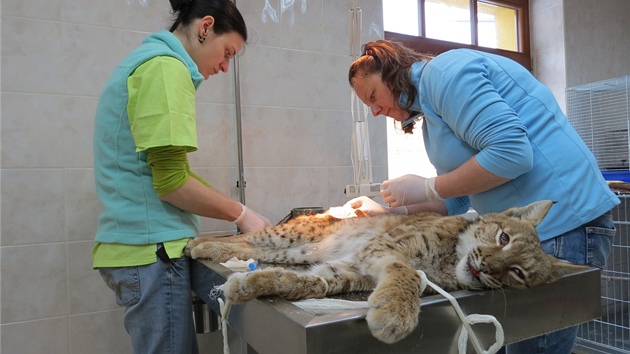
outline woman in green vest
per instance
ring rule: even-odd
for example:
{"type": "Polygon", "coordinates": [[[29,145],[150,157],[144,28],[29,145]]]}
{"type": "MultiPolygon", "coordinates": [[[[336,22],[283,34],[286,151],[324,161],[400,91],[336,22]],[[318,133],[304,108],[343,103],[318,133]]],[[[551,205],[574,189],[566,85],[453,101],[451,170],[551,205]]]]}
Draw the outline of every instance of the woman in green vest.
{"type": "Polygon", "coordinates": [[[150,34],[114,71],[100,97],[95,120],[94,147],[94,168],[98,197],[105,208],[99,218],[93,253],[93,265],[114,292],[118,304],[125,307],[124,323],[136,353],[194,353],[198,352],[192,317],[190,259],[184,256],[183,251],[189,239],[199,235],[199,216],[232,221],[243,231],[253,231],[270,225],[269,220],[214,188],[190,170],[186,154],[197,150],[195,91],[203,81],[220,72],[227,72],[230,60],[242,49],[247,39],[246,25],[238,9],[230,0],[170,0],[175,20],[170,29],[150,34]]]}

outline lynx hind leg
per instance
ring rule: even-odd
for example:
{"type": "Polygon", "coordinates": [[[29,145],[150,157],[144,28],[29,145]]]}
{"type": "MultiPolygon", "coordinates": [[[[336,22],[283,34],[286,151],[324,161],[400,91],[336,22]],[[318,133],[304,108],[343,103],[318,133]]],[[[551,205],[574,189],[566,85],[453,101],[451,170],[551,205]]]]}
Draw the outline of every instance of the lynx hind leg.
{"type": "Polygon", "coordinates": [[[285,270],[281,268],[268,268],[270,269],[259,270],[247,273],[233,273],[222,287],[223,292],[226,298],[235,303],[241,303],[249,301],[259,297],[268,296],[279,296],[288,300],[297,300],[309,298],[320,298],[326,295],[328,286],[321,278],[308,274],[285,270]]]}
{"type": "Polygon", "coordinates": [[[379,281],[374,291],[367,300],[369,308],[366,318],[369,327],[374,337],[386,343],[394,343],[404,338],[414,330],[418,323],[420,307],[421,285],[421,278],[412,267],[405,263],[399,262],[394,262],[387,265],[379,277],[379,281]]]}

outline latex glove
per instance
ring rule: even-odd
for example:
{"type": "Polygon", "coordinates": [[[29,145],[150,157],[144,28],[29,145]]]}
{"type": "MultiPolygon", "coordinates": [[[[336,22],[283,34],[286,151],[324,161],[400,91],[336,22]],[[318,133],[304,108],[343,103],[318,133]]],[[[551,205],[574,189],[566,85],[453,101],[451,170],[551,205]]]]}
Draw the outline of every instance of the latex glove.
{"type": "Polygon", "coordinates": [[[257,231],[271,225],[271,222],[265,217],[260,215],[254,211],[241,204],[242,206],[242,211],[238,218],[233,221],[240,229],[243,233],[248,232],[257,231]]]}
{"type": "Polygon", "coordinates": [[[408,213],[407,207],[403,206],[393,208],[389,208],[384,206],[369,198],[369,197],[362,196],[353,199],[347,202],[342,208],[348,208],[357,209],[362,211],[371,216],[388,213],[401,214],[406,215],[408,213]]]}
{"type": "Polygon", "coordinates": [[[408,174],[400,177],[382,182],[382,189],[380,193],[384,202],[389,204],[392,208],[405,205],[417,204],[435,200],[444,200],[435,190],[435,181],[436,177],[427,178],[412,174],[408,174]]]}

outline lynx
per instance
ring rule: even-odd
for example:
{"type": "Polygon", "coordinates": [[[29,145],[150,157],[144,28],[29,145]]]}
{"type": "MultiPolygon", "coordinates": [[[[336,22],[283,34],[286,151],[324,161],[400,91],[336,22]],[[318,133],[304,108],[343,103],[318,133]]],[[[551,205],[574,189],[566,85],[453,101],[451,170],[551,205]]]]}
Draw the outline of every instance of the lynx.
{"type": "MultiPolygon", "coordinates": [[[[205,258],[218,262],[224,262],[234,257],[241,259],[252,258],[265,263],[300,264],[314,265],[307,271],[301,272],[275,268],[232,274],[222,288],[225,297],[234,303],[242,303],[258,297],[275,295],[292,301],[348,292],[369,291],[367,321],[372,334],[384,343],[394,343],[406,337],[417,326],[421,300],[421,280],[416,270],[424,271],[428,279],[447,291],[509,287],[528,288],[586,268],[559,260],[542,252],[535,228],[553,205],[551,201],[539,201],[524,207],[513,208],[501,213],[486,214],[475,219],[426,213],[407,215],[386,214],[377,216],[337,219],[326,213],[295,218],[284,224],[268,227],[261,231],[226,237],[200,237],[190,241],[185,251],[193,258],[205,258]]],[[[432,293],[428,286],[423,293],[432,293]]]]}

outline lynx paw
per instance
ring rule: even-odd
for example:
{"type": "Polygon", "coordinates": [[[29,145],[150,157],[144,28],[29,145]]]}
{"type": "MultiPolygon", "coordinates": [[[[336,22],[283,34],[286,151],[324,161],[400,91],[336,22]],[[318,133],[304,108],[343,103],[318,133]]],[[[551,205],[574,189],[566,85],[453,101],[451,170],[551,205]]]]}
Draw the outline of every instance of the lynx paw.
{"type": "Polygon", "coordinates": [[[193,257],[192,255],[192,251],[193,249],[201,244],[208,242],[217,242],[217,237],[215,236],[200,236],[193,239],[190,239],[187,244],[184,250],[184,253],[188,256],[194,258],[202,258],[200,257],[193,257]]]}
{"type": "Polygon", "coordinates": [[[251,292],[248,288],[246,278],[250,273],[233,273],[228,279],[222,286],[222,290],[225,297],[227,299],[234,303],[241,303],[249,301],[257,297],[257,295],[251,292]]]}
{"type": "Polygon", "coordinates": [[[198,257],[193,257],[192,253],[192,249],[198,245],[198,242],[195,240],[197,239],[193,239],[189,240],[184,250],[185,255],[192,258],[196,258],[198,257]]]}
{"type": "Polygon", "coordinates": [[[420,306],[419,299],[407,299],[411,301],[401,301],[396,294],[375,291],[368,299],[369,309],[366,318],[369,327],[373,336],[382,341],[389,344],[397,342],[409,335],[416,327],[418,323],[418,317],[420,306]]]}

